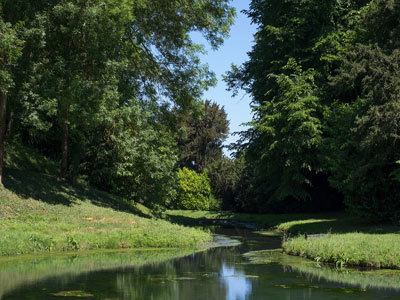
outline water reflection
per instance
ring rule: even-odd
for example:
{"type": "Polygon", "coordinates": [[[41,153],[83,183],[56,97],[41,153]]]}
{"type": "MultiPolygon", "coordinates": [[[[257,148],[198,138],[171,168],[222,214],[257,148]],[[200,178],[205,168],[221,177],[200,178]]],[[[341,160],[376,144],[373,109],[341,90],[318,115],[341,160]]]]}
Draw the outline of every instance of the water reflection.
{"type": "Polygon", "coordinates": [[[244,255],[249,259],[251,263],[258,264],[277,264],[281,265],[284,272],[299,274],[311,283],[320,283],[324,281],[349,286],[363,290],[371,289],[380,290],[391,290],[395,292],[400,292],[400,270],[373,270],[350,268],[337,268],[333,265],[323,265],[311,260],[306,260],[302,258],[294,256],[289,256],[284,254],[279,250],[268,250],[264,251],[255,251],[249,252],[244,255]]]}
{"type": "MultiPolygon", "coordinates": [[[[57,295],[70,295],[74,294],[93,295],[87,299],[160,300],[235,300],[296,299],[313,300],[322,299],[326,300],[341,299],[351,300],[400,299],[400,290],[394,289],[400,281],[400,274],[381,274],[379,278],[374,274],[362,273],[360,279],[353,273],[339,273],[334,270],[325,270],[322,266],[315,270],[312,265],[306,264],[296,265],[294,259],[300,259],[283,255],[278,251],[266,253],[258,251],[253,252],[253,257],[244,258],[242,254],[250,250],[256,250],[276,247],[277,242],[269,239],[265,241],[248,235],[242,246],[214,248],[205,252],[197,253],[173,250],[169,251],[141,251],[122,253],[99,253],[95,255],[45,258],[26,261],[13,261],[0,263],[0,299],[54,300],[57,295]],[[362,280],[366,284],[361,286],[357,282],[362,280]],[[185,255],[179,258],[173,257],[185,255]]],[[[60,299],[74,299],[68,296],[60,299]]]]}
{"type": "Polygon", "coordinates": [[[109,251],[68,255],[70,254],[49,256],[35,256],[24,258],[0,259],[0,299],[46,299],[51,290],[55,293],[64,290],[72,290],[76,289],[75,285],[79,285],[79,291],[84,287],[88,290],[91,286],[95,291],[98,287],[115,289],[115,284],[111,283],[112,279],[118,274],[125,274],[127,269],[130,272],[137,272],[143,267],[148,267],[160,265],[165,265],[164,262],[176,257],[188,255],[193,252],[190,250],[180,250],[173,249],[169,250],[145,250],[117,252],[109,251]],[[39,297],[33,296],[29,298],[28,293],[33,292],[37,295],[40,289],[39,297]]]}
{"type": "Polygon", "coordinates": [[[226,286],[227,291],[226,300],[246,300],[248,295],[250,295],[252,288],[251,281],[246,278],[245,272],[241,271],[236,271],[235,268],[231,268],[227,267],[225,263],[222,266],[221,274],[222,280],[226,286]]]}

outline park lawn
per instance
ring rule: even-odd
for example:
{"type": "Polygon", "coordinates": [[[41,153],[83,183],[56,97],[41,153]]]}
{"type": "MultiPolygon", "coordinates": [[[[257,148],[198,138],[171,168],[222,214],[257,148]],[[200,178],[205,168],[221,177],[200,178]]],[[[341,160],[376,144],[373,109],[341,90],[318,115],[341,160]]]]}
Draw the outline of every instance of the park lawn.
{"type": "Polygon", "coordinates": [[[52,176],[26,171],[6,169],[5,188],[0,189],[0,256],[6,256],[37,253],[84,250],[101,249],[140,248],[186,248],[195,247],[211,240],[211,235],[203,231],[172,224],[164,220],[151,218],[150,213],[142,206],[130,204],[116,197],[84,185],[74,188],[52,176]],[[146,218],[138,215],[148,216],[146,218]]]}

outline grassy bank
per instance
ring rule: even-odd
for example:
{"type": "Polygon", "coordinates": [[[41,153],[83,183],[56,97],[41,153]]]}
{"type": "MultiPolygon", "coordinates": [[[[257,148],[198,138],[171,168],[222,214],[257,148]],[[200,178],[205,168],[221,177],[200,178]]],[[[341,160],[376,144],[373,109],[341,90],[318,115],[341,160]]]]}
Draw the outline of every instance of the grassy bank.
{"type": "Polygon", "coordinates": [[[5,188],[0,191],[0,256],[4,256],[36,253],[83,250],[100,249],[137,248],[147,247],[156,248],[194,247],[212,239],[209,233],[194,229],[172,224],[166,221],[140,217],[136,214],[144,214],[144,210],[137,207],[130,207],[122,200],[84,185],[74,188],[52,176],[12,169],[6,169],[5,188]],[[129,212],[123,211],[129,208],[129,212]]]}
{"type": "Polygon", "coordinates": [[[191,211],[175,210],[171,210],[166,212],[169,220],[175,223],[190,225],[211,225],[225,219],[255,225],[262,231],[259,232],[268,234],[269,231],[290,236],[296,236],[300,234],[340,233],[356,232],[373,233],[389,233],[400,232],[400,227],[389,224],[372,224],[362,219],[342,213],[325,213],[303,214],[245,214],[224,212],[191,211]]]}
{"type": "Polygon", "coordinates": [[[301,237],[293,238],[283,243],[283,247],[286,253],[313,259],[320,262],[333,263],[340,266],[346,265],[351,266],[358,266],[378,268],[387,268],[400,269],[400,234],[375,234],[353,233],[347,234],[332,234],[325,237],[308,239],[301,237]]]}
{"type": "Polygon", "coordinates": [[[288,239],[282,243],[284,251],[288,254],[300,256],[320,262],[331,263],[341,266],[361,266],[366,267],[400,269],[400,227],[389,224],[372,224],[362,219],[342,213],[314,214],[283,214],[279,215],[263,214],[256,215],[225,213],[185,211],[168,211],[168,217],[174,222],[185,224],[211,224],[215,221],[224,219],[253,224],[265,229],[258,232],[265,235],[278,234],[283,235],[288,239]],[[306,238],[305,236],[313,234],[326,234],[321,237],[315,238],[306,238]]]}

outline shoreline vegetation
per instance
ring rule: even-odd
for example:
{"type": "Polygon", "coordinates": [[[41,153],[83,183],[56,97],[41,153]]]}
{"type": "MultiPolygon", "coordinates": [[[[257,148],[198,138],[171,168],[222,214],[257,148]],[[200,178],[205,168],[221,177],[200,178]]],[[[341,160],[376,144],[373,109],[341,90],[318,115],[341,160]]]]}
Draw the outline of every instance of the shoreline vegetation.
{"type": "Polygon", "coordinates": [[[251,229],[258,229],[260,234],[267,236],[283,236],[285,240],[282,246],[287,254],[301,256],[322,263],[331,263],[341,266],[360,266],[374,268],[385,268],[400,269],[400,240],[396,234],[400,232],[400,227],[388,224],[371,224],[360,218],[341,213],[301,214],[247,214],[220,212],[172,210],[166,212],[166,220],[156,220],[149,209],[139,204],[130,203],[120,197],[103,192],[91,187],[82,180],[74,187],[56,177],[57,167],[54,162],[34,152],[28,153],[26,149],[9,152],[6,162],[8,167],[4,181],[5,187],[0,190],[0,257],[30,254],[43,254],[63,252],[107,249],[168,248],[182,248],[193,249],[212,240],[211,233],[181,225],[245,225],[251,229]],[[319,238],[306,238],[305,235],[317,235],[322,234],[319,238]]]}
{"type": "Polygon", "coordinates": [[[211,233],[170,223],[166,221],[147,217],[139,217],[149,214],[144,207],[131,205],[131,212],[123,211],[125,207],[122,200],[103,192],[98,191],[88,186],[81,186],[74,188],[64,182],[52,177],[32,172],[8,169],[5,181],[5,188],[0,189],[0,257],[17,255],[104,249],[137,248],[194,248],[211,240],[211,233]]]}
{"type": "Polygon", "coordinates": [[[267,236],[278,235],[283,237],[282,249],[286,254],[303,257],[321,263],[333,264],[339,267],[347,266],[372,268],[377,269],[400,269],[400,240],[399,235],[400,227],[390,224],[371,224],[359,218],[342,213],[306,214],[284,214],[280,215],[272,214],[262,214],[256,215],[220,212],[179,211],[175,210],[166,212],[170,221],[183,224],[215,224],[225,220],[232,222],[243,222],[259,228],[259,233],[267,236]]]}
{"type": "Polygon", "coordinates": [[[332,234],[319,238],[306,238],[302,236],[291,238],[283,243],[283,249],[285,253],[311,259],[323,263],[332,263],[338,266],[351,266],[381,269],[400,269],[400,238],[398,234],[377,234],[355,233],[349,233],[345,234],[332,234]]]}

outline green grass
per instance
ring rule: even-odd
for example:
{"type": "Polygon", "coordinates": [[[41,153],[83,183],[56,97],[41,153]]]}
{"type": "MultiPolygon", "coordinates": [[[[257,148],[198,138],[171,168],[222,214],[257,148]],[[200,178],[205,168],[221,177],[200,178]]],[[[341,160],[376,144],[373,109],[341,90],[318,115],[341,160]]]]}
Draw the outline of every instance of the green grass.
{"type": "Polygon", "coordinates": [[[40,153],[37,149],[30,148],[22,145],[18,140],[13,140],[7,143],[5,154],[4,162],[7,167],[14,169],[24,170],[31,171],[43,174],[52,175],[59,175],[59,164],[40,153]]]}
{"type": "Polygon", "coordinates": [[[188,225],[213,224],[213,220],[225,219],[257,225],[258,227],[267,230],[264,232],[259,232],[268,235],[272,232],[284,234],[293,236],[301,234],[338,233],[358,232],[373,233],[391,233],[400,231],[400,227],[389,224],[371,224],[362,219],[348,215],[344,213],[290,214],[246,214],[223,212],[191,211],[175,210],[171,210],[166,212],[169,220],[175,223],[188,225]]]}
{"type": "Polygon", "coordinates": [[[266,229],[258,232],[266,236],[279,234],[284,235],[287,240],[283,242],[284,251],[289,254],[300,256],[321,262],[352,266],[359,266],[375,268],[383,268],[400,269],[400,227],[389,224],[372,224],[358,218],[341,213],[315,214],[284,214],[278,215],[264,214],[256,215],[191,211],[167,211],[170,221],[182,224],[203,224],[212,223],[216,219],[231,219],[235,221],[250,223],[266,229]],[[327,234],[327,236],[306,239],[305,235],[312,234],[327,234]]]}
{"type": "Polygon", "coordinates": [[[283,243],[283,247],[286,253],[313,259],[320,262],[333,263],[337,265],[359,266],[377,268],[385,268],[400,269],[400,234],[376,234],[354,233],[346,234],[332,234],[325,237],[308,239],[304,237],[299,237],[291,239],[283,243]]]}
{"type": "Polygon", "coordinates": [[[172,224],[167,221],[141,217],[137,214],[144,215],[150,213],[141,206],[133,206],[119,198],[83,185],[74,188],[52,176],[26,171],[6,169],[4,182],[6,189],[0,190],[0,256],[17,255],[35,253],[100,249],[155,247],[169,248],[176,247],[194,247],[212,239],[209,233],[195,229],[172,224]]]}

